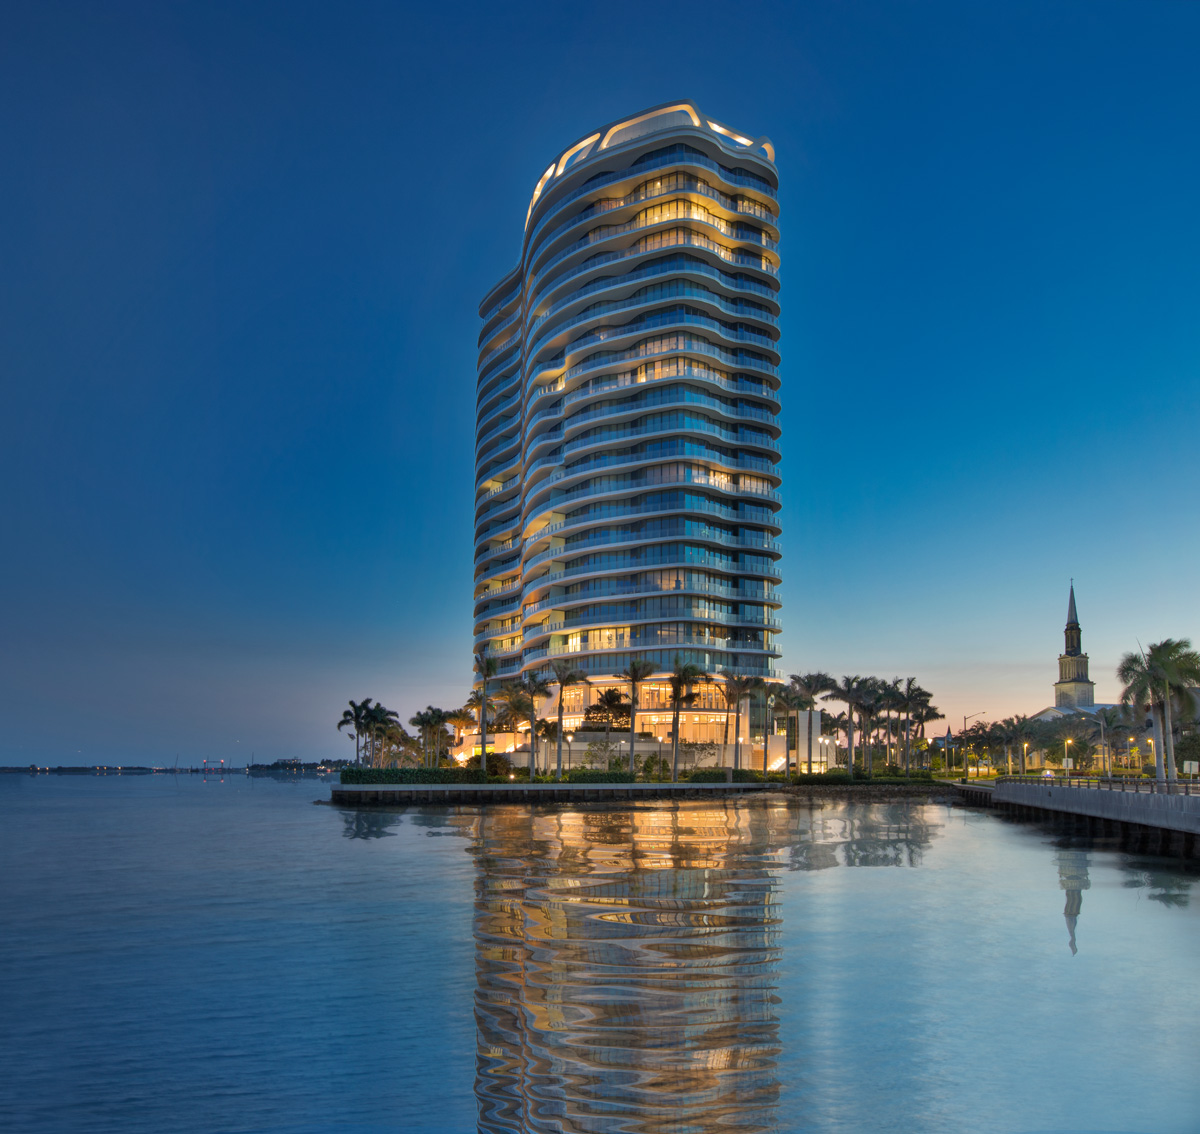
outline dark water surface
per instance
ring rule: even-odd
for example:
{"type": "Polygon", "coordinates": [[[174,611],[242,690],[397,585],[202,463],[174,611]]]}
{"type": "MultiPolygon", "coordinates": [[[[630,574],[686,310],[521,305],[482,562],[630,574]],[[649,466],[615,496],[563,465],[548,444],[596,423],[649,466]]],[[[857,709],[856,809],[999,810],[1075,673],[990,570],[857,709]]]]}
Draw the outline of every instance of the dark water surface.
{"type": "Polygon", "coordinates": [[[1200,879],[1164,860],[1142,859],[984,814],[936,806],[807,806],[767,800],[593,809],[468,808],[346,813],[311,803],[329,794],[323,783],[176,777],[83,778],[0,776],[0,1129],[9,1132],[317,1131],[784,1132],[1200,1131],[1200,879]]]}

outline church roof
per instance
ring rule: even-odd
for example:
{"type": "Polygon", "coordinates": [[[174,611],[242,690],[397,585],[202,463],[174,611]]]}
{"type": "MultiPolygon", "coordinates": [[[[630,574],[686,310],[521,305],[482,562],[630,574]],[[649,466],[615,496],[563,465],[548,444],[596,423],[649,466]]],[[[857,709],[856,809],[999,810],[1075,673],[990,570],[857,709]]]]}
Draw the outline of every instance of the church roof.
{"type": "Polygon", "coordinates": [[[1072,582],[1070,589],[1069,604],[1067,618],[1067,626],[1078,625],[1078,620],[1076,608],[1076,604],[1072,582]]]}

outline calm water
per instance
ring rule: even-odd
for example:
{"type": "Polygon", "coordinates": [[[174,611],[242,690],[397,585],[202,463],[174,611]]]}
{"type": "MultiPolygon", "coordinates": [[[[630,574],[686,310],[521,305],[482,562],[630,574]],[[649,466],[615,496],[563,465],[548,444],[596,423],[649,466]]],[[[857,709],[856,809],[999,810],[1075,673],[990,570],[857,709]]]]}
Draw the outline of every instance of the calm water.
{"type": "Polygon", "coordinates": [[[329,794],[324,784],[164,777],[86,779],[0,776],[0,1129],[7,1131],[459,1131],[782,1132],[1199,1131],[1200,879],[1161,860],[1139,859],[982,814],[933,806],[797,806],[763,801],[600,810],[436,809],[356,814],[312,805],[329,794]]]}

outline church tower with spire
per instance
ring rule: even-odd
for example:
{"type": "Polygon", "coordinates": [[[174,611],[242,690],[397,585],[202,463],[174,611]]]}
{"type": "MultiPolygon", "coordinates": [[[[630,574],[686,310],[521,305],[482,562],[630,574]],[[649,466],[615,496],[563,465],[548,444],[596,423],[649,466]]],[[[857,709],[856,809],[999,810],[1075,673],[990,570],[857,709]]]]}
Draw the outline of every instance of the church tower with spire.
{"type": "Polygon", "coordinates": [[[1081,628],[1078,620],[1072,579],[1070,591],[1065,638],[1065,652],[1059,656],[1059,680],[1055,684],[1055,707],[1071,710],[1094,707],[1094,683],[1089,680],[1088,672],[1089,658],[1081,650],[1081,628]]]}

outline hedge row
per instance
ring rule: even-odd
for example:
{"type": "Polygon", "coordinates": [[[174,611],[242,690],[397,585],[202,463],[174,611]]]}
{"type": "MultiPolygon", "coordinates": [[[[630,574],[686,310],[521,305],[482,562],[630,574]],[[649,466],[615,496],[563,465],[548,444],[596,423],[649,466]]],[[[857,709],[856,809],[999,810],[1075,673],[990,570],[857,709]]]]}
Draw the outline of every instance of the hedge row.
{"type": "MultiPolygon", "coordinates": [[[[692,772],[689,778],[690,782],[699,783],[726,782],[726,768],[713,768],[711,769],[700,769],[692,772]]],[[[733,771],[732,781],[736,783],[755,783],[764,781],[761,773],[750,769],[738,769],[733,771]]]]}
{"type": "Polygon", "coordinates": [[[892,785],[933,783],[932,774],[923,772],[915,773],[908,777],[892,774],[867,776],[861,772],[857,772],[852,779],[846,771],[832,771],[827,773],[799,774],[792,777],[792,782],[798,785],[842,785],[851,783],[860,784],[892,785]]]}
{"type": "MultiPolygon", "coordinates": [[[[445,768],[389,768],[347,767],[341,771],[341,782],[348,785],[395,784],[476,784],[513,782],[506,776],[487,776],[481,769],[445,768]]],[[[799,785],[839,785],[852,783],[850,776],[843,770],[825,773],[801,774],[789,778],[780,773],[771,773],[767,778],[770,782],[791,783],[799,785]]],[[[636,777],[627,772],[589,769],[574,769],[563,778],[567,783],[636,783],[636,777]]],[[[868,778],[859,773],[853,780],[856,784],[894,785],[932,782],[931,775],[918,773],[912,776],[878,775],[868,778]]],[[[726,783],[726,768],[706,768],[694,771],[684,781],[695,783],[726,783]]],[[[751,769],[738,769],[733,772],[733,783],[762,783],[764,778],[761,772],[751,769]]],[[[539,777],[534,782],[555,782],[552,777],[539,777]]],[[[526,774],[518,774],[517,779],[527,782],[526,774]]]]}
{"type": "Polygon", "coordinates": [[[572,783],[631,783],[636,782],[636,776],[626,771],[613,771],[593,769],[576,769],[571,771],[563,778],[572,783]]]}
{"type": "Polygon", "coordinates": [[[361,785],[380,784],[480,784],[489,782],[489,778],[482,769],[442,768],[389,768],[349,767],[341,771],[341,783],[361,785]]]}

